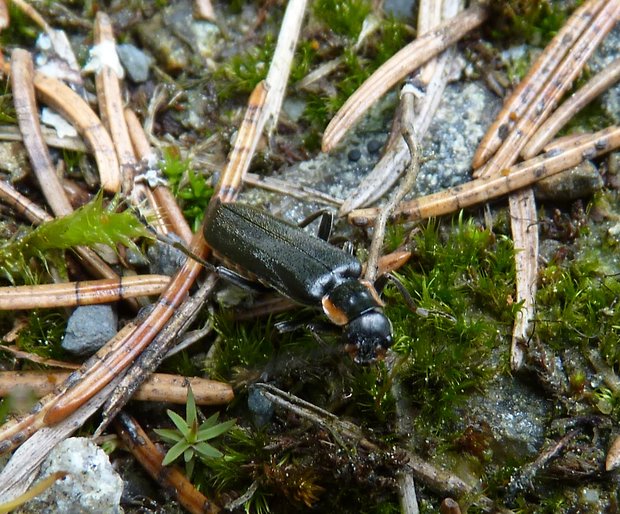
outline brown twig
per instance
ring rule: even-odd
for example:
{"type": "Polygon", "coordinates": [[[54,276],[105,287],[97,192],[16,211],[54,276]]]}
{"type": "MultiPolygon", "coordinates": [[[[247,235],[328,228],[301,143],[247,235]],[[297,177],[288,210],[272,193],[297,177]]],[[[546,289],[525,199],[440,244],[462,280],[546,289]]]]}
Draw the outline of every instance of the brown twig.
{"type": "Polygon", "coordinates": [[[170,492],[184,508],[193,514],[215,514],[221,511],[219,507],[199,492],[187,479],[177,466],[162,466],[164,454],[151,440],[134,418],[122,412],[117,418],[115,422],[117,433],[137,460],[153,479],[157,481],[165,490],[170,492]]]}
{"type": "Polygon", "coordinates": [[[339,143],[351,126],[380,98],[391,88],[424,63],[453,44],[470,31],[477,27],[486,19],[487,13],[486,9],[479,5],[474,5],[456,17],[442,24],[435,29],[422,35],[399,51],[375,71],[346,102],[330,122],[324,132],[322,146],[323,152],[329,152],[339,143]]]}
{"type": "Polygon", "coordinates": [[[90,305],[113,302],[123,299],[160,294],[166,288],[170,281],[170,277],[162,275],[139,275],[108,279],[28,286],[12,286],[0,288],[0,310],[14,310],[61,307],[72,307],[82,305],[90,305]]]}
{"type": "MultiPolygon", "coordinates": [[[[585,159],[591,159],[620,147],[620,127],[613,126],[604,130],[588,135],[587,138],[580,139],[578,144],[564,149],[557,149],[552,152],[518,164],[506,170],[505,175],[485,177],[430,195],[402,203],[390,218],[394,222],[412,221],[452,213],[505,195],[533,184],[542,179],[577,165],[585,159]]],[[[350,213],[348,218],[350,223],[360,226],[370,226],[378,214],[378,210],[370,208],[357,210],[350,213]]]]}
{"type": "MultiPolygon", "coordinates": [[[[184,405],[187,401],[187,386],[191,386],[197,405],[223,405],[228,403],[233,399],[234,395],[231,385],[222,382],[196,377],[188,377],[158,373],[154,373],[138,387],[132,399],[141,401],[158,402],[167,402],[184,405]]],[[[5,397],[15,393],[16,388],[27,388],[38,397],[42,397],[53,392],[57,386],[69,377],[69,372],[49,371],[5,371],[0,373],[0,397],[5,397]]],[[[1,345],[0,349],[5,349],[1,345]]]]}
{"type": "Polygon", "coordinates": [[[603,70],[591,79],[569,98],[559,106],[557,110],[541,125],[535,134],[531,137],[521,153],[521,155],[525,160],[538,154],[541,150],[561,129],[566,123],[595,98],[620,79],[620,59],[616,59],[603,70]]]}

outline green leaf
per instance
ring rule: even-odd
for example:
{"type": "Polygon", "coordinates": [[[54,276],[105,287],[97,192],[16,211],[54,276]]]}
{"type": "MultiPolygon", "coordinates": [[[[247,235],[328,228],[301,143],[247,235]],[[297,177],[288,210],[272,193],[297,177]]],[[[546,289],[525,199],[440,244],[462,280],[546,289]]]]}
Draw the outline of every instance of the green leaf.
{"type": "Polygon", "coordinates": [[[181,433],[186,440],[191,436],[189,427],[183,418],[175,412],[171,410],[167,410],[168,415],[177,428],[181,433]]]}
{"type": "Polygon", "coordinates": [[[154,429],[154,432],[159,436],[165,441],[171,443],[176,443],[182,439],[183,439],[182,435],[176,430],[170,429],[154,429]]]}
{"type": "Polygon", "coordinates": [[[167,453],[162,462],[162,465],[166,466],[173,462],[185,452],[189,445],[186,440],[181,440],[172,447],[167,453]]]}
{"type": "Polygon", "coordinates": [[[204,442],[201,442],[194,445],[194,449],[204,458],[220,458],[224,454],[209,444],[204,442]]]}
{"type": "Polygon", "coordinates": [[[200,425],[199,432],[204,430],[204,429],[212,427],[216,425],[218,417],[219,417],[219,412],[216,412],[216,413],[209,417],[205,422],[200,425]]]}
{"type": "Polygon", "coordinates": [[[216,437],[222,434],[227,431],[235,424],[236,420],[233,419],[226,422],[221,423],[212,427],[205,428],[201,428],[198,432],[197,437],[197,441],[205,441],[216,437]]]}
{"type": "Polygon", "coordinates": [[[188,386],[187,398],[186,409],[186,416],[187,426],[191,427],[196,423],[197,419],[197,414],[195,400],[191,386],[188,386]]]}

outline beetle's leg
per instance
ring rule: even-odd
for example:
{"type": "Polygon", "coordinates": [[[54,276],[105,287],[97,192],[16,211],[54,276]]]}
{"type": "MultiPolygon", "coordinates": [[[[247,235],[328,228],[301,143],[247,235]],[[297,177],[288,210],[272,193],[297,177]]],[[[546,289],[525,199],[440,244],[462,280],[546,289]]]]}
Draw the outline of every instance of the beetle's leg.
{"type": "Polygon", "coordinates": [[[247,291],[262,293],[270,290],[260,283],[245,276],[231,269],[221,266],[214,267],[214,271],[218,277],[247,291]]]}
{"type": "Polygon", "coordinates": [[[301,329],[306,329],[315,334],[322,333],[337,334],[341,331],[334,325],[326,321],[312,320],[316,315],[316,312],[308,312],[305,319],[287,320],[275,323],[274,328],[281,334],[295,331],[301,329]]]}
{"type": "Polygon", "coordinates": [[[298,225],[301,229],[307,226],[315,220],[321,216],[321,220],[317,232],[317,237],[324,240],[324,241],[328,241],[332,231],[333,223],[333,215],[329,210],[322,209],[313,213],[300,222],[298,225]]]}

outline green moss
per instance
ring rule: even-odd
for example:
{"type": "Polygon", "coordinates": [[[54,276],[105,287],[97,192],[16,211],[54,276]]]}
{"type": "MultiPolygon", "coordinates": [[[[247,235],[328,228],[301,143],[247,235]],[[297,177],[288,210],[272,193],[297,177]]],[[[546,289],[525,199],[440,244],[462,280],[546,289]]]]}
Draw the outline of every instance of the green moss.
{"type": "Polygon", "coordinates": [[[398,373],[411,387],[413,401],[432,424],[441,423],[450,417],[454,407],[462,401],[469,390],[483,386],[485,380],[497,372],[488,362],[491,351],[502,343],[501,332],[508,333],[518,307],[511,301],[514,294],[513,250],[511,241],[477,225],[473,221],[460,221],[448,230],[431,221],[414,239],[414,254],[409,264],[399,276],[418,304],[418,314],[414,315],[404,306],[397,293],[388,291],[389,305],[387,312],[394,324],[395,338],[394,350],[405,359],[398,373]]]}
{"type": "Polygon", "coordinates": [[[38,36],[40,32],[39,27],[17,6],[12,2],[7,3],[9,11],[10,23],[8,27],[2,30],[0,37],[0,42],[3,47],[12,47],[16,46],[31,47],[38,36]]]}
{"type": "Polygon", "coordinates": [[[24,351],[47,358],[61,358],[63,355],[60,345],[65,332],[66,323],[65,318],[60,312],[47,310],[34,310],[29,312],[27,323],[22,331],[20,331],[17,340],[17,347],[24,351]]]}
{"type": "Polygon", "coordinates": [[[265,79],[275,50],[276,41],[273,35],[268,34],[262,44],[256,46],[240,54],[235,55],[230,58],[219,68],[215,72],[213,77],[216,82],[216,86],[219,99],[223,100],[237,96],[248,95],[256,86],[260,81],[265,79]]]}
{"type": "Polygon", "coordinates": [[[46,268],[51,262],[63,273],[65,268],[63,251],[78,246],[92,246],[96,244],[104,244],[114,248],[118,243],[139,251],[132,239],[139,237],[151,237],[150,233],[130,210],[118,213],[103,205],[103,195],[98,195],[94,200],[69,215],[46,222],[33,230],[29,229],[22,234],[0,245],[0,273],[11,282],[25,281],[31,283],[37,283],[40,275],[45,273],[46,268]],[[42,268],[35,265],[37,262],[42,268]]]}
{"type": "Polygon", "coordinates": [[[541,271],[541,286],[537,295],[538,315],[535,334],[557,351],[572,346],[578,347],[590,343],[596,343],[602,355],[609,365],[617,368],[620,364],[620,353],[617,342],[620,338],[620,312],[612,307],[620,294],[620,284],[616,276],[607,275],[599,260],[589,255],[584,256],[560,263],[552,263],[541,271]]]}
{"type": "Polygon", "coordinates": [[[315,0],[313,7],[313,15],[326,24],[337,34],[346,36],[350,38],[357,38],[362,28],[363,23],[365,19],[371,11],[371,3],[367,0],[315,0]]]}
{"type": "Polygon", "coordinates": [[[539,46],[543,46],[547,44],[563,25],[567,17],[567,11],[571,6],[563,2],[552,3],[547,0],[503,0],[488,3],[492,11],[486,28],[493,39],[505,40],[513,44],[516,40],[539,46]]]}
{"type": "Polygon", "coordinates": [[[189,159],[182,159],[177,149],[173,147],[166,147],[163,152],[164,160],[161,167],[163,173],[169,181],[173,193],[178,200],[185,216],[193,230],[197,231],[201,224],[206,208],[214,190],[205,177],[195,172],[191,167],[191,163],[189,159]]]}

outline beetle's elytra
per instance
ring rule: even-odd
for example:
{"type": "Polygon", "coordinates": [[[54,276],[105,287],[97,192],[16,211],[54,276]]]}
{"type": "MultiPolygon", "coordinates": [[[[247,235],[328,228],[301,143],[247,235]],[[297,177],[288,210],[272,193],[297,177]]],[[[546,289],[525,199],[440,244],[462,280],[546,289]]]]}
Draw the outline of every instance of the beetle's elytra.
{"type": "Polygon", "coordinates": [[[253,274],[260,280],[296,302],[322,309],[331,322],[343,327],[343,336],[347,351],[360,363],[368,363],[383,357],[392,340],[392,328],[390,322],[383,312],[382,303],[371,283],[360,279],[362,266],[355,257],[317,237],[311,235],[297,227],[256,208],[246,205],[234,203],[224,203],[214,200],[208,209],[204,225],[204,236],[210,247],[220,255],[253,274]]]}

